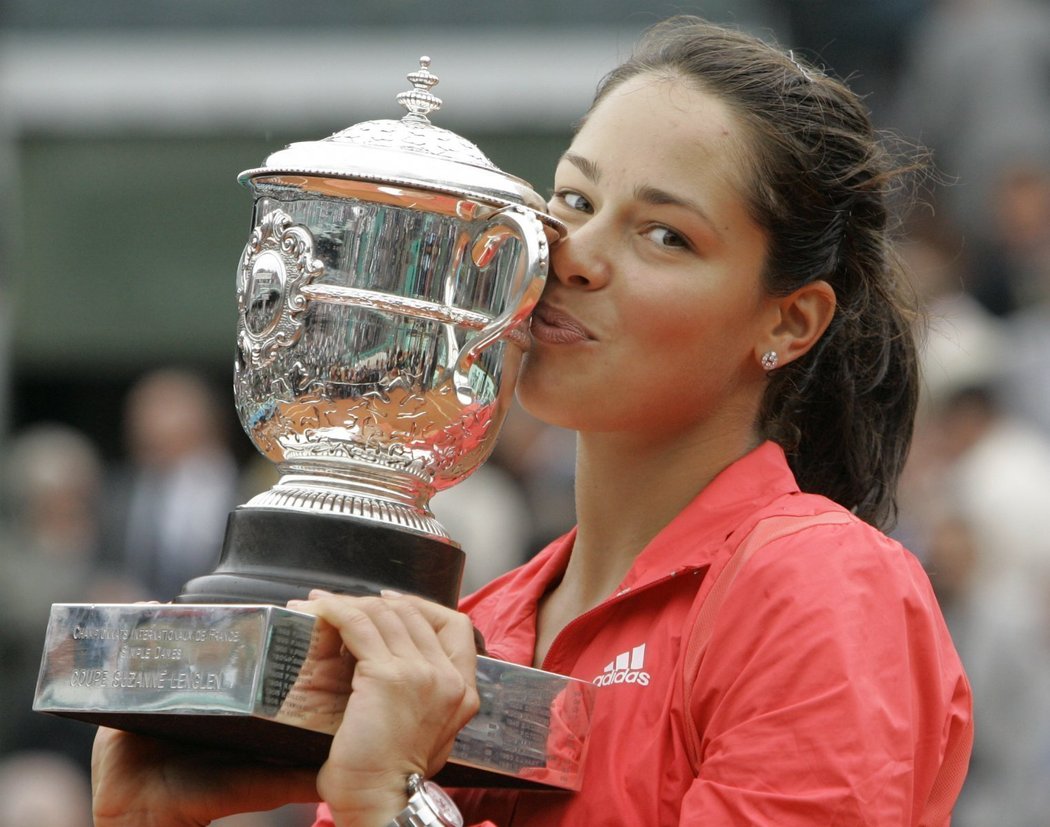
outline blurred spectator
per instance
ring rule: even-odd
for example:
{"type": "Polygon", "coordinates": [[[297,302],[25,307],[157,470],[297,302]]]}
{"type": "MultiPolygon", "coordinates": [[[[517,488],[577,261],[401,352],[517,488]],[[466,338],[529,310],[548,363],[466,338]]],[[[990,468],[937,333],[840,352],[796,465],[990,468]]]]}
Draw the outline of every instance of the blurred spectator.
{"type": "Polygon", "coordinates": [[[1017,309],[1008,318],[1008,356],[1003,363],[1003,403],[1010,411],[1034,424],[1050,437],[1050,330],[1050,154],[1044,163],[1013,167],[1005,174],[999,189],[998,208],[999,244],[994,250],[994,265],[1009,277],[1019,300],[1017,309]]]}
{"type": "Polygon", "coordinates": [[[194,373],[166,368],[146,375],[131,390],[126,401],[125,428],[130,464],[118,478],[113,502],[114,518],[114,549],[129,572],[142,581],[153,599],[169,600],[178,595],[188,580],[211,571],[218,560],[228,514],[239,502],[239,481],[237,465],[229,448],[223,417],[215,395],[205,381],[194,373]]]}
{"type": "MultiPolygon", "coordinates": [[[[1046,525],[1047,493],[1050,489],[1050,440],[1024,422],[1004,413],[990,388],[976,386],[961,389],[947,396],[935,416],[936,426],[942,433],[941,441],[945,463],[945,490],[954,505],[956,514],[963,516],[970,527],[977,551],[975,575],[990,583],[997,581],[1008,585],[1036,583],[1050,572],[1050,534],[1046,525]]],[[[1017,604],[1018,612],[1028,611],[1017,604]]]]}
{"type": "MultiPolygon", "coordinates": [[[[989,286],[1000,291],[1004,295],[994,304],[985,301],[993,311],[1010,312],[1050,302],[1050,151],[1045,158],[1017,160],[998,169],[992,182],[992,198],[988,208],[987,225],[989,234],[980,249],[979,265],[981,269],[976,284],[978,299],[989,293],[989,286]]],[[[987,296],[995,302],[996,296],[987,296]]]]}
{"type": "Polygon", "coordinates": [[[43,559],[48,567],[60,572],[72,568],[78,573],[93,566],[101,542],[99,513],[103,474],[102,461],[93,444],[83,435],[71,428],[56,424],[39,424],[19,434],[7,448],[4,479],[6,512],[12,534],[13,552],[25,556],[27,562],[43,559]]]}
{"type": "Polygon", "coordinates": [[[1013,316],[1006,331],[1008,357],[1004,359],[1004,405],[1017,415],[1039,428],[1044,435],[1050,437],[1050,342],[1050,301],[1024,309],[1013,316]]]}
{"type": "Polygon", "coordinates": [[[93,729],[85,725],[32,713],[31,709],[51,603],[141,599],[141,588],[99,568],[100,508],[103,480],[102,463],[92,443],[80,433],[63,425],[40,424],[21,433],[7,446],[3,478],[7,521],[0,542],[0,700],[0,752],[28,748],[52,748],[64,752],[86,768],[93,729]]]}
{"type": "MultiPolygon", "coordinates": [[[[1003,404],[1003,372],[1016,356],[1010,323],[992,315],[961,288],[967,282],[964,259],[954,254],[952,245],[940,243],[928,236],[914,239],[905,250],[928,304],[928,323],[922,355],[924,384],[913,456],[903,495],[906,517],[909,505],[949,504],[952,511],[964,516],[977,544],[976,570],[983,580],[1017,575],[1028,580],[1050,569],[1050,533],[1042,529],[1045,493],[1050,487],[1050,440],[1027,420],[1011,413],[1003,404]],[[915,488],[923,476],[931,487],[918,495],[915,488]]],[[[918,519],[935,525],[941,514],[918,513],[918,519]]]]}
{"type": "Polygon", "coordinates": [[[469,594],[528,559],[532,527],[529,507],[520,483],[493,461],[489,461],[462,482],[437,494],[430,504],[438,520],[465,552],[465,566],[461,594],[469,594]]]}
{"type": "Polygon", "coordinates": [[[575,523],[573,480],[575,465],[575,436],[572,432],[552,427],[537,420],[515,404],[505,421],[493,456],[466,480],[435,495],[431,504],[436,517],[462,546],[467,558],[461,594],[466,595],[528,559],[552,540],[570,529],[575,523]]]}
{"type": "Polygon", "coordinates": [[[14,754],[0,762],[0,827],[92,827],[90,784],[86,772],[63,756],[41,751],[14,754]]]}
{"type": "Polygon", "coordinates": [[[505,422],[494,457],[495,461],[516,479],[521,486],[530,512],[531,529],[527,556],[531,556],[575,525],[574,475],[575,471],[575,433],[541,422],[516,405],[505,422]]]}
{"type": "Polygon", "coordinates": [[[969,237],[979,239],[988,234],[989,213],[997,172],[1022,158],[1046,157],[1050,146],[1050,6],[1037,0],[942,0],[931,5],[925,21],[915,29],[909,46],[907,64],[899,84],[899,111],[893,125],[933,149],[940,169],[958,182],[947,193],[952,214],[969,237]]]}

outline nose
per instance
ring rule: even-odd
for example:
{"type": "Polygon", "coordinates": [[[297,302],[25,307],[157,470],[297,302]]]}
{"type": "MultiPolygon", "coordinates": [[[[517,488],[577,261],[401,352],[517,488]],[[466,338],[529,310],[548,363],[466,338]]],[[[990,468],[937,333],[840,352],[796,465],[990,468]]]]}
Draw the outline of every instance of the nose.
{"type": "Polygon", "coordinates": [[[593,218],[587,222],[578,226],[569,228],[567,236],[553,247],[551,253],[551,267],[553,274],[563,285],[580,289],[599,289],[608,283],[611,273],[609,240],[597,219],[593,218]]]}

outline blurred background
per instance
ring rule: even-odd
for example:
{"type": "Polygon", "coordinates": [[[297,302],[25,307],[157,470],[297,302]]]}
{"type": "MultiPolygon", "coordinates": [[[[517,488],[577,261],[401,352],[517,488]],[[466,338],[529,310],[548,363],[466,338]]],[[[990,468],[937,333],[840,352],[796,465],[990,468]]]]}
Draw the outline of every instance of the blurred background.
{"type": "MultiPolygon", "coordinates": [[[[168,0],[0,0],[0,593],[0,826],[77,827],[91,823],[85,774],[92,728],[29,711],[51,601],[169,599],[189,577],[212,570],[228,510],[271,482],[272,470],[259,459],[235,420],[231,389],[235,323],[234,273],[249,230],[251,203],[235,176],[293,140],[316,140],[362,120],[400,116],[394,97],[421,54],[431,55],[445,105],[434,121],[473,140],[501,167],[548,191],[555,162],[602,74],[622,60],[643,28],[672,13],[689,12],[745,28],[804,54],[864,93],[878,125],[931,148],[940,182],[906,218],[904,247],[929,310],[926,390],[895,532],[926,564],[976,691],[979,728],[971,771],[953,825],[1046,825],[1050,794],[1050,531],[1043,518],[1050,512],[1050,6],[1043,0],[712,0],[701,2],[417,0],[168,0]]],[[[481,486],[440,496],[434,509],[469,553],[468,589],[525,558],[571,524],[572,439],[514,411],[481,486]],[[466,495],[488,520],[468,519],[456,499],[466,495]]],[[[276,827],[310,824],[308,810],[290,808],[221,823],[276,827]]]]}

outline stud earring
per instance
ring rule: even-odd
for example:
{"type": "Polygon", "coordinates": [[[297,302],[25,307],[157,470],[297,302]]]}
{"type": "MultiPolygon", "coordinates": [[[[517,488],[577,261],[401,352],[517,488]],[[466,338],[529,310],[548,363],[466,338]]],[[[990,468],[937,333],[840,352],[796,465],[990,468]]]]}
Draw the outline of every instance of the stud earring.
{"type": "Polygon", "coordinates": [[[761,358],[761,365],[764,370],[769,371],[773,370],[777,366],[779,357],[776,351],[771,350],[764,353],[761,358]]]}

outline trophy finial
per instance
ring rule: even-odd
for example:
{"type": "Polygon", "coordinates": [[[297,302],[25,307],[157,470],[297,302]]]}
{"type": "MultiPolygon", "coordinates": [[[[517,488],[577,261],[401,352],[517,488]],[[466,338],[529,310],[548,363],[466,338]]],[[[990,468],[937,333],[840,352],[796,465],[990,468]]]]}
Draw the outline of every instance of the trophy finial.
{"type": "Polygon", "coordinates": [[[439,83],[439,78],[429,70],[430,57],[422,55],[419,59],[420,68],[416,71],[409,73],[406,78],[413,84],[413,89],[400,93],[396,97],[397,102],[406,109],[407,113],[402,120],[429,123],[428,115],[441,107],[442,103],[441,99],[432,94],[430,89],[439,83]]]}

